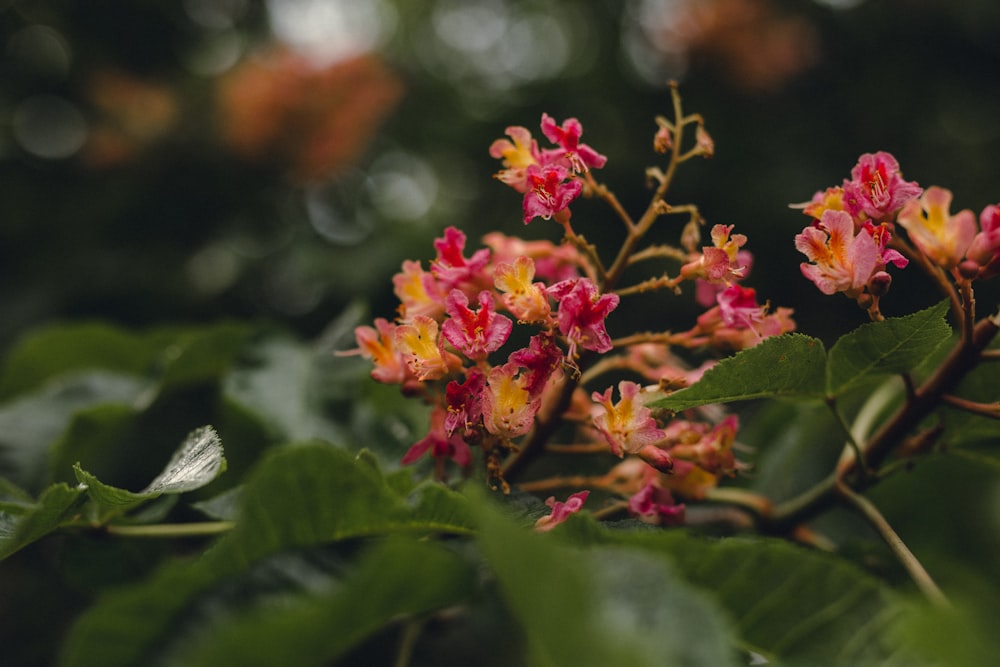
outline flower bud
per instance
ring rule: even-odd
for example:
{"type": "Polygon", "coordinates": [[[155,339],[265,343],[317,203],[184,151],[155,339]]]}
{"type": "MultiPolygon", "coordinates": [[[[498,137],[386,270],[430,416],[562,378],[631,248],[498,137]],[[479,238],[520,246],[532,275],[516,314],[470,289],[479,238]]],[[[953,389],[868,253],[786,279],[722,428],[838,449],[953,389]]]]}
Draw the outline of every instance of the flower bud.
{"type": "Polygon", "coordinates": [[[868,289],[872,296],[877,297],[881,297],[886,295],[891,285],[892,279],[891,275],[884,271],[878,271],[871,276],[868,285],[868,289]]]}
{"type": "Polygon", "coordinates": [[[970,280],[977,278],[980,272],[981,267],[980,267],[979,263],[971,259],[967,259],[958,264],[957,268],[959,275],[963,278],[970,280]]]}
{"type": "Polygon", "coordinates": [[[671,150],[673,146],[672,134],[668,126],[662,125],[655,134],[653,143],[654,151],[661,154],[664,154],[671,150]]]}
{"type": "Polygon", "coordinates": [[[654,445],[646,445],[637,452],[639,457],[652,467],[661,472],[669,473],[673,470],[674,464],[673,459],[668,452],[654,445]]]}
{"type": "Polygon", "coordinates": [[[706,157],[712,157],[714,154],[714,141],[706,130],[700,123],[696,129],[695,137],[697,146],[701,149],[702,154],[706,157]]]}

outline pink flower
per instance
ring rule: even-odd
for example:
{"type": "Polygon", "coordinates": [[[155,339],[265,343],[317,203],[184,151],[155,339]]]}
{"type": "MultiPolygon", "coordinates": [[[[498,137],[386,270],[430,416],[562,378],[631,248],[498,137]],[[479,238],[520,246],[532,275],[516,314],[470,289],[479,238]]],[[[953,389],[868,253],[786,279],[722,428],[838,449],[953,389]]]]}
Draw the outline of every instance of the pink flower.
{"type": "Polygon", "coordinates": [[[747,258],[744,254],[741,259],[740,248],[748,241],[744,234],[732,234],[733,225],[714,225],[711,231],[713,245],[704,247],[700,256],[684,265],[680,270],[681,276],[687,279],[699,278],[713,284],[729,284],[741,280],[745,275],[747,268],[740,260],[747,258]]]}
{"type": "MultiPolygon", "coordinates": [[[[677,443],[670,448],[672,456],[693,462],[703,469],[714,474],[732,474],[738,467],[732,449],[739,426],[738,417],[730,414],[708,431],[703,424],[693,424],[689,422],[674,422],[686,426],[676,433],[677,443]]],[[[668,435],[676,435],[668,431],[668,435]]]]}
{"type": "Polygon", "coordinates": [[[526,370],[523,387],[527,390],[530,397],[534,398],[540,396],[551,377],[560,369],[563,359],[563,353],[556,344],[551,334],[539,333],[531,338],[528,347],[512,352],[509,357],[509,362],[516,364],[526,370]]]}
{"type": "Polygon", "coordinates": [[[873,154],[869,153],[863,154],[851,172],[852,180],[844,182],[844,207],[856,220],[863,214],[877,221],[885,221],[908,202],[921,195],[922,190],[917,183],[904,181],[897,160],[889,153],[882,151],[873,154]]]}
{"type": "Polygon", "coordinates": [[[486,273],[485,269],[490,259],[490,250],[480,249],[467,259],[464,255],[466,235],[455,227],[447,227],[444,232],[444,236],[435,240],[434,245],[437,251],[437,257],[431,264],[431,270],[441,287],[441,293],[446,293],[452,289],[480,285],[484,287],[492,282],[486,273]]]}
{"type": "MultiPolygon", "coordinates": [[[[698,277],[695,282],[695,299],[698,304],[707,308],[717,304],[718,293],[727,288],[731,284],[724,282],[710,282],[698,277]]],[[[739,276],[732,275],[734,279],[744,280],[749,274],[753,264],[753,255],[749,250],[739,249],[735,256],[735,262],[730,264],[730,270],[735,265],[739,271],[739,276]]]]}
{"type": "Polygon", "coordinates": [[[401,384],[409,378],[413,378],[403,355],[394,342],[396,326],[383,318],[377,318],[374,323],[376,328],[365,326],[356,327],[354,332],[359,348],[343,354],[360,354],[364,357],[373,361],[374,367],[371,373],[372,378],[380,382],[390,384],[401,384]]]}
{"type": "Polygon", "coordinates": [[[967,257],[981,267],[979,278],[986,278],[1000,273],[1000,204],[986,206],[980,214],[980,221],[981,231],[975,236],[966,253],[967,257]]]}
{"type": "Polygon", "coordinates": [[[840,211],[844,210],[844,188],[841,186],[828,187],[825,191],[820,191],[815,193],[811,201],[805,204],[799,205],[793,205],[793,209],[801,207],[804,213],[817,220],[822,217],[822,213],[826,210],[836,210],[840,211]]]}
{"type": "Polygon", "coordinates": [[[876,269],[876,271],[886,268],[888,264],[892,264],[900,269],[905,268],[909,262],[901,253],[887,246],[891,238],[890,224],[884,223],[876,225],[869,221],[864,221],[862,227],[875,241],[880,253],[880,261],[876,269]]]}
{"type": "Polygon", "coordinates": [[[612,388],[608,388],[603,394],[596,392],[592,393],[592,399],[597,405],[592,419],[595,427],[602,434],[616,456],[622,457],[625,453],[636,454],[648,445],[653,445],[664,438],[664,434],[652,417],[650,409],[644,406],[639,395],[641,390],[638,384],[630,381],[622,381],[618,384],[620,399],[618,403],[611,403],[612,388]]]}
{"type": "Polygon", "coordinates": [[[818,227],[810,226],[795,237],[795,247],[813,263],[804,263],[800,265],[803,274],[815,283],[824,294],[832,294],[841,291],[852,297],[859,296],[881,260],[881,254],[875,240],[863,230],[855,236],[853,219],[846,213],[830,209],[823,212],[818,227]]]}
{"type": "Polygon", "coordinates": [[[685,518],[685,504],[677,504],[669,490],[658,486],[653,483],[647,483],[641,490],[629,499],[628,506],[629,512],[645,523],[662,526],[683,525],[685,518]]]}
{"type": "Polygon", "coordinates": [[[505,262],[510,263],[515,262],[519,256],[526,256],[533,260],[536,277],[550,283],[579,276],[581,267],[586,266],[586,260],[574,246],[567,244],[556,244],[546,240],[526,241],[517,237],[507,236],[499,232],[490,232],[483,239],[484,243],[492,249],[496,264],[505,262]]]}
{"type": "Polygon", "coordinates": [[[509,311],[521,322],[542,322],[548,319],[551,309],[544,282],[533,282],[535,274],[535,265],[533,260],[526,256],[520,256],[512,263],[504,262],[497,264],[494,270],[494,286],[503,293],[501,297],[502,301],[509,311]]]}
{"type": "Polygon", "coordinates": [[[470,310],[468,298],[462,291],[455,289],[450,292],[446,300],[446,311],[451,318],[445,320],[441,326],[442,333],[447,340],[470,359],[477,361],[483,360],[492,352],[500,348],[506,341],[512,330],[512,320],[495,313],[493,297],[489,291],[483,290],[477,295],[480,306],[478,311],[470,310]]]}
{"type": "Polygon", "coordinates": [[[393,277],[394,293],[400,299],[399,313],[401,319],[407,320],[417,315],[422,315],[433,318],[440,316],[444,310],[443,305],[444,295],[432,274],[424,271],[418,261],[407,260],[402,263],[402,271],[393,277]]]}
{"type": "Polygon", "coordinates": [[[439,379],[461,364],[458,357],[445,351],[438,334],[439,328],[436,321],[428,317],[417,315],[411,322],[396,327],[393,338],[395,346],[399,349],[411,371],[419,381],[439,379]]]}
{"type": "Polygon", "coordinates": [[[738,351],[755,346],[766,338],[793,331],[797,328],[792,316],[793,309],[778,307],[774,312],[763,314],[760,320],[751,328],[740,326],[730,326],[724,323],[721,306],[717,305],[701,314],[697,319],[696,324],[690,331],[675,336],[675,343],[691,348],[701,347],[706,345],[716,349],[738,351]]]}
{"type": "Polygon", "coordinates": [[[976,220],[972,211],[966,209],[951,217],[949,210],[952,199],[952,191],[932,185],[920,198],[909,201],[897,217],[897,222],[906,230],[909,237],[922,253],[941,267],[947,269],[953,268],[963,259],[977,232],[976,220]]]}
{"type": "Polygon", "coordinates": [[[519,192],[524,193],[529,189],[526,171],[529,166],[539,164],[541,156],[538,147],[529,130],[520,126],[511,126],[506,129],[506,133],[514,142],[504,139],[499,139],[493,142],[489,149],[489,154],[495,158],[502,158],[502,163],[506,168],[497,173],[495,177],[519,192]]]}
{"type": "Polygon", "coordinates": [[[561,127],[547,114],[542,113],[541,128],[544,135],[552,142],[560,146],[563,151],[547,151],[546,157],[557,155],[558,159],[565,160],[571,170],[577,173],[585,172],[590,168],[602,168],[608,159],[585,144],[578,143],[582,133],[582,126],[576,118],[568,118],[561,127]]]}
{"type": "Polygon", "coordinates": [[[577,345],[589,350],[602,353],[612,349],[612,342],[606,331],[604,321],[608,314],[616,308],[619,302],[618,295],[611,293],[601,295],[593,282],[586,278],[576,278],[559,282],[549,287],[547,292],[559,301],[557,319],[561,333],[567,337],[570,342],[569,358],[575,358],[577,345]]]}
{"type": "Polygon", "coordinates": [[[569,175],[565,167],[554,164],[542,166],[533,165],[528,167],[526,173],[528,188],[523,199],[524,223],[527,224],[536,217],[548,219],[567,208],[572,201],[579,195],[582,189],[582,183],[574,179],[567,181],[569,175]]]}
{"type": "Polygon", "coordinates": [[[543,532],[550,530],[559,524],[565,522],[570,515],[579,511],[582,507],[590,492],[585,490],[569,496],[565,502],[556,501],[554,496],[548,498],[544,503],[552,509],[550,514],[542,517],[537,520],[535,526],[536,529],[543,532]]]}
{"type": "Polygon", "coordinates": [[[535,416],[541,405],[541,397],[531,395],[528,379],[525,374],[518,375],[519,368],[516,363],[508,363],[491,369],[487,379],[487,385],[482,397],[482,406],[484,426],[489,433],[508,439],[525,434],[533,425],[535,416]]]}
{"type": "Polygon", "coordinates": [[[446,432],[445,425],[447,414],[444,410],[437,408],[431,412],[431,426],[428,434],[408,449],[400,462],[405,465],[413,463],[427,452],[435,459],[451,459],[464,468],[471,463],[471,453],[467,444],[460,436],[446,432]]]}
{"type": "Polygon", "coordinates": [[[482,422],[482,398],[486,380],[484,374],[478,368],[472,367],[467,372],[465,382],[461,383],[453,380],[448,383],[445,390],[447,412],[444,423],[446,433],[450,436],[460,429],[466,433],[482,422]]]}
{"type": "Polygon", "coordinates": [[[718,293],[717,298],[722,320],[727,326],[740,329],[754,329],[764,318],[764,308],[757,303],[755,290],[751,288],[745,288],[738,285],[733,285],[718,293]]]}

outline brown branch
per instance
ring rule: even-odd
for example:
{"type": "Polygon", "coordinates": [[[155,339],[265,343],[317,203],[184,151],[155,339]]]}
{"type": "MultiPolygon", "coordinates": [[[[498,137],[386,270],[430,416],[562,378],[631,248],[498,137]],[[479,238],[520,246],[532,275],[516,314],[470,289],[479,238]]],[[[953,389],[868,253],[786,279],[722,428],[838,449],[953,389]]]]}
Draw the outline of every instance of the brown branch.
{"type": "Polygon", "coordinates": [[[1000,402],[989,403],[985,403],[973,401],[949,394],[946,394],[941,397],[942,402],[953,407],[963,410],[976,415],[994,419],[1000,419],[1000,402]]]}
{"type": "MultiPolygon", "coordinates": [[[[915,390],[912,397],[865,443],[862,449],[867,464],[875,471],[902,444],[913,427],[943,401],[945,396],[976,366],[982,352],[1000,331],[1000,317],[986,317],[976,324],[969,338],[962,337],[936,371],[925,383],[915,390]]],[[[837,470],[806,492],[776,507],[773,513],[760,517],[759,526],[762,531],[775,534],[786,534],[799,524],[809,520],[830,507],[837,501],[840,485],[847,484],[855,491],[861,491],[877,481],[877,477],[862,475],[857,457],[849,456],[841,460],[837,470]]]]}

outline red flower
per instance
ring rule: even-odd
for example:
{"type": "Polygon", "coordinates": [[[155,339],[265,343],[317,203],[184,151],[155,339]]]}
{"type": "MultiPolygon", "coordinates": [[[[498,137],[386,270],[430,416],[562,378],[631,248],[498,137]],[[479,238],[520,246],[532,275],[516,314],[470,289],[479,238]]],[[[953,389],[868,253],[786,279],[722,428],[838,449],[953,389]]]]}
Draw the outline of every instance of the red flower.
{"type": "Polygon", "coordinates": [[[534,165],[527,167],[526,174],[528,189],[525,193],[523,201],[524,220],[526,224],[536,217],[547,219],[566,208],[580,194],[583,184],[576,180],[566,180],[569,175],[565,167],[551,164],[543,166],[534,165]]]}
{"type": "Polygon", "coordinates": [[[446,300],[446,311],[450,317],[443,322],[441,329],[443,336],[471,360],[484,360],[490,352],[497,350],[505,343],[511,332],[513,326],[511,320],[495,312],[493,297],[489,291],[480,291],[478,298],[481,308],[476,312],[468,307],[469,300],[462,291],[456,289],[451,291],[446,300]]]}
{"type": "Polygon", "coordinates": [[[601,295],[593,282],[586,278],[574,278],[559,282],[549,287],[548,292],[559,301],[557,316],[560,332],[569,339],[570,344],[569,357],[575,357],[577,344],[585,349],[603,353],[612,349],[611,339],[607,333],[604,321],[608,314],[616,308],[619,302],[618,295],[611,293],[601,295]]]}
{"type": "Polygon", "coordinates": [[[545,502],[552,510],[550,514],[539,518],[535,524],[535,528],[540,531],[547,531],[559,524],[565,522],[570,515],[580,510],[583,504],[589,495],[589,491],[586,490],[570,495],[565,502],[556,501],[554,496],[548,498],[545,502]]]}

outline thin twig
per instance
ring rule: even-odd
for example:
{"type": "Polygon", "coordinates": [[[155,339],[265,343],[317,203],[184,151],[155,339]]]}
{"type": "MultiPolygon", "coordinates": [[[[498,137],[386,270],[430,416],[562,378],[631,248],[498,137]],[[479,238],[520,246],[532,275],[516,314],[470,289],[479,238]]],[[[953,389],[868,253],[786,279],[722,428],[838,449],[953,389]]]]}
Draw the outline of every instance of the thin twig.
{"type": "Polygon", "coordinates": [[[867,498],[851,489],[846,483],[840,483],[837,488],[839,496],[860,513],[879,534],[925,596],[934,603],[944,607],[950,607],[950,602],[918,560],[880,512],[867,498]]]}
{"type": "Polygon", "coordinates": [[[942,402],[954,407],[976,415],[994,419],[1000,419],[1000,402],[988,403],[983,403],[969,400],[949,394],[946,394],[941,397],[942,402]]]}
{"type": "Polygon", "coordinates": [[[102,527],[108,534],[124,537],[173,538],[207,536],[219,534],[230,531],[234,526],[236,522],[228,521],[217,521],[213,522],[133,525],[111,524],[102,527]]]}

